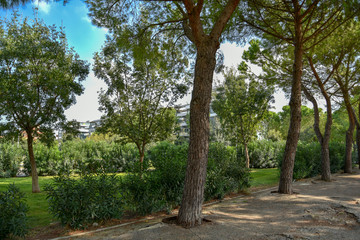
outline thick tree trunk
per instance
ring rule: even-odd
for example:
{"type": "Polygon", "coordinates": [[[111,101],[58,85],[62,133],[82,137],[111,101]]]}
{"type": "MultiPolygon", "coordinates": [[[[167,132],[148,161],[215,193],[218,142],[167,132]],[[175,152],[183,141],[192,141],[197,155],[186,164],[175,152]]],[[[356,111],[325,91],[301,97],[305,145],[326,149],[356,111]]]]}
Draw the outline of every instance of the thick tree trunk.
{"type": "Polygon", "coordinates": [[[290,124],[285,148],[284,157],[282,162],[280,178],[278,192],[285,194],[292,194],[293,192],[292,186],[293,176],[293,171],[296,152],[299,137],[300,133],[301,121],[301,82],[303,63],[303,45],[301,19],[300,15],[300,11],[295,11],[295,39],[294,46],[295,44],[294,54],[295,58],[294,60],[292,85],[290,103],[290,124]]]}
{"type": "Polygon", "coordinates": [[[27,131],[27,139],[28,151],[30,162],[31,167],[32,183],[32,192],[35,193],[40,193],[40,189],[38,180],[38,176],[36,164],[34,156],[33,145],[33,140],[32,131],[27,131]]]}
{"type": "Polygon", "coordinates": [[[248,148],[247,144],[244,144],[245,151],[246,163],[246,168],[250,168],[250,161],[248,152],[248,148]]]}
{"type": "Polygon", "coordinates": [[[201,224],[202,220],[202,210],[203,196],[206,178],[206,173],[208,157],[209,139],[209,113],[212,89],[213,73],[215,68],[216,60],[215,55],[218,48],[219,44],[210,38],[204,42],[197,48],[197,56],[195,68],[195,76],[191,102],[190,109],[190,137],[187,167],[182,202],[179,210],[178,219],[178,224],[188,228],[201,224]]]}

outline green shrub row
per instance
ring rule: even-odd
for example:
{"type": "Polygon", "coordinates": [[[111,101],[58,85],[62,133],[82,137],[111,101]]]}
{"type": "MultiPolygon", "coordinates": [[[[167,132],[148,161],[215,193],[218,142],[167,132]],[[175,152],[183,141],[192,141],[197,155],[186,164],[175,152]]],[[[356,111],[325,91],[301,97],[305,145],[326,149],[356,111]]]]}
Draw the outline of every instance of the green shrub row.
{"type": "MultiPolygon", "coordinates": [[[[278,157],[280,153],[281,155],[285,146],[285,141],[281,141],[263,140],[259,140],[257,141],[253,141],[248,144],[248,150],[250,162],[250,168],[274,168],[278,166],[278,157]]],[[[239,146],[239,152],[244,162],[245,160],[244,146],[239,146]]]]}
{"type": "MultiPolygon", "coordinates": [[[[74,228],[83,228],[94,222],[106,219],[120,217],[124,210],[141,215],[164,210],[169,211],[180,204],[183,190],[187,156],[187,145],[177,145],[163,142],[150,149],[144,163],[144,170],[131,172],[122,177],[104,174],[99,175],[83,175],[78,178],[72,178],[63,176],[54,178],[54,182],[45,188],[49,202],[51,213],[63,223],[74,228]]],[[[205,188],[205,200],[216,198],[223,198],[227,193],[239,191],[249,186],[250,175],[249,171],[238,157],[236,149],[219,144],[211,144],[209,152],[209,165],[207,169],[208,175],[205,188]]],[[[133,168],[139,170],[138,166],[133,168]]]]}
{"type": "Polygon", "coordinates": [[[120,218],[123,212],[123,205],[119,176],[103,174],[98,175],[92,174],[86,174],[77,179],[71,178],[67,176],[63,176],[55,177],[52,183],[45,186],[45,190],[47,194],[47,198],[49,202],[49,210],[52,215],[58,219],[63,225],[67,225],[76,229],[83,228],[87,228],[90,223],[115,218],[120,218]]]}
{"type": "MultiPolygon", "coordinates": [[[[63,142],[60,146],[57,142],[52,146],[48,147],[38,141],[34,146],[34,152],[39,176],[56,175],[67,173],[72,173],[79,174],[105,172],[112,173],[128,171],[139,158],[138,149],[132,144],[122,144],[114,142],[85,140],[75,140],[63,142]]],[[[4,142],[0,144],[0,177],[14,177],[18,172],[22,162],[24,168],[23,170],[26,175],[30,175],[31,171],[30,161],[28,159],[27,147],[23,144],[4,142]]]]}
{"type": "Polygon", "coordinates": [[[28,230],[27,219],[26,214],[28,210],[28,206],[25,202],[24,195],[14,184],[9,184],[8,188],[5,192],[0,192],[0,239],[4,239],[10,236],[15,236],[24,237],[28,230]]]}
{"type": "MultiPolygon", "coordinates": [[[[321,148],[320,144],[316,142],[308,143],[299,142],[297,148],[294,167],[293,174],[293,179],[300,179],[312,177],[316,176],[321,174],[321,148]]],[[[345,152],[345,144],[337,142],[332,142],[329,144],[330,162],[331,172],[335,173],[339,171],[344,168],[345,152]]],[[[281,168],[281,163],[284,152],[283,148],[278,157],[279,168],[281,168]]],[[[353,154],[353,162],[357,161],[355,154],[353,154]]]]}
{"type": "MultiPolygon", "coordinates": [[[[180,204],[181,200],[184,183],[188,146],[186,145],[176,145],[165,142],[163,142],[150,149],[146,159],[152,167],[140,174],[136,173],[128,174],[123,180],[123,191],[126,195],[127,202],[131,203],[129,206],[131,210],[143,215],[149,213],[162,210],[169,211],[180,204]]],[[[238,157],[236,149],[232,147],[227,147],[220,143],[210,144],[207,172],[207,177],[204,196],[204,200],[216,199],[222,199],[226,194],[239,191],[250,186],[250,175],[249,170],[245,168],[244,162],[238,157]]]]}

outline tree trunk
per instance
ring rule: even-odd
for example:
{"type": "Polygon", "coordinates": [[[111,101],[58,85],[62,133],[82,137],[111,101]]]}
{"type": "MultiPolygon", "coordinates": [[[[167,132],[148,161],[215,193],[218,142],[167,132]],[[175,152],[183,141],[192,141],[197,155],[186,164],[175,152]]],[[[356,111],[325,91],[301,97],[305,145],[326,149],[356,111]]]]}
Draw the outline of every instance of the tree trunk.
{"type": "Polygon", "coordinates": [[[34,156],[33,145],[33,141],[32,130],[28,131],[26,131],[27,135],[27,139],[28,151],[31,167],[32,183],[32,192],[35,193],[40,193],[40,189],[38,179],[37,169],[35,160],[34,156]]]}
{"type": "Polygon", "coordinates": [[[347,173],[352,173],[352,160],[353,140],[353,136],[355,128],[355,120],[354,111],[351,105],[351,103],[349,93],[343,85],[340,85],[343,94],[345,106],[346,107],[349,119],[349,127],[346,133],[346,146],[345,161],[345,165],[344,172],[347,173]]]}
{"type": "Polygon", "coordinates": [[[184,189],[178,216],[178,223],[184,227],[189,228],[201,224],[202,220],[202,207],[208,157],[209,139],[209,113],[212,89],[213,75],[216,62],[215,54],[219,46],[218,42],[208,37],[201,45],[197,47],[197,55],[195,69],[195,74],[194,83],[190,108],[190,137],[187,166],[184,189]]]}
{"type": "Polygon", "coordinates": [[[345,167],[344,172],[347,173],[352,173],[352,158],[353,140],[353,135],[355,127],[355,126],[354,122],[350,119],[350,115],[349,118],[349,127],[346,133],[346,144],[345,163],[345,167]]]}
{"type": "Polygon", "coordinates": [[[360,170],[360,127],[357,127],[356,132],[356,139],[357,149],[357,153],[359,168],[360,170]]]}
{"type": "Polygon", "coordinates": [[[246,163],[246,168],[250,168],[250,163],[249,165],[250,161],[248,152],[248,148],[247,144],[244,144],[245,151],[246,163]]]}
{"type": "Polygon", "coordinates": [[[294,46],[295,44],[294,54],[295,58],[294,60],[292,85],[290,103],[290,124],[285,148],[284,157],[282,162],[280,178],[278,192],[285,194],[292,194],[293,190],[292,191],[293,171],[295,158],[298,141],[300,133],[301,121],[301,82],[303,63],[303,55],[302,28],[301,23],[300,10],[295,12],[295,39],[294,46]]]}

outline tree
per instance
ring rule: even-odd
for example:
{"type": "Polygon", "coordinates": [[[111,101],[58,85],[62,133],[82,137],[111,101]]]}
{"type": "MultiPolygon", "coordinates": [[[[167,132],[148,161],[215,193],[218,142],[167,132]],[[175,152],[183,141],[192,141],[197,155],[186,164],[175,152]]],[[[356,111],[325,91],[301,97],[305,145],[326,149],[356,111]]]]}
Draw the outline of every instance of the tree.
{"type": "Polygon", "coordinates": [[[293,65],[292,72],[290,106],[291,116],[280,177],[278,192],[288,194],[292,193],[293,170],[297,145],[299,137],[301,124],[301,81],[303,69],[303,54],[320,43],[342,24],[353,17],[355,13],[359,11],[358,3],[350,1],[323,1],[319,0],[309,1],[301,1],[297,0],[291,1],[285,1],[249,0],[244,7],[243,15],[241,19],[246,22],[250,28],[262,37],[267,39],[272,46],[281,44],[285,44],[293,49],[293,65]],[[353,11],[349,11],[349,7],[353,7],[353,11]],[[317,38],[317,41],[312,42],[311,40],[317,38]],[[350,16],[346,16],[345,13],[350,13],[350,16]]]}
{"type": "Polygon", "coordinates": [[[78,55],[72,49],[68,47],[65,35],[63,30],[58,31],[55,26],[47,26],[38,19],[32,21],[26,18],[21,22],[18,14],[14,13],[11,20],[2,20],[0,31],[0,115],[5,116],[8,122],[16,123],[16,127],[26,132],[29,157],[31,163],[32,189],[33,192],[40,192],[33,148],[34,135],[40,132],[40,128],[44,129],[48,129],[57,121],[65,119],[64,110],[68,108],[75,103],[75,96],[80,94],[84,91],[80,82],[85,79],[89,71],[89,67],[87,62],[80,60],[78,55]]]}
{"type": "Polygon", "coordinates": [[[273,86],[267,85],[264,81],[256,80],[254,75],[246,71],[242,70],[238,74],[235,69],[231,69],[224,73],[225,80],[224,84],[216,89],[215,99],[212,104],[212,107],[215,113],[219,116],[221,123],[227,134],[227,135],[236,145],[241,142],[244,146],[246,159],[246,167],[249,168],[250,161],[248,151],[248,144],[256,135],[259,128],[259,124],[263,120],[266,113],[271,107],[270,103],[272,103],[274,90],[273,86]]]}
{"type": "Polygon", "coordinates": [[[195,49],[196,55],[194,74],[192,98],[190,105],[190,135],[189,150],[183,197],[178,217],[178,223],[185,227],[192,227],[196,225],[200,225],[202,221],[201,215],[204,189],[205,184],[209,141],[209,112],[212,89],[213,75],[216,64],[216,55],[223,33],[229,25],[229,22],[241,0],[213,1],[172,0],[166,1],[123,1],[87,0],[90,7],[90,14],[95,25],[107,27],[115,26],[120,30],[122,26],[137,23],[139,14],[149,19],[149,25],[143,29],[145,30],[150,28],[155,29],[160,33],[167,31],[170,32],[169,34],[178,38],[177,45],[181,44],[185,39],[188,45],[184,45],[183,50],[187,51],[190,44],[190,50],[195,49]]]}
{"type": "Polygon", "coordinates": [[[187,60],[181,53],[169,52],[168,45],[172,45],[171,40],[167,40],[166,44],[161,44],[161,41],[155,41],[152,32],[144,32],[138,27],[131,28],[130,25],[126,31],[118,32],[113,29],[113,34],[109,36],[101,52],[95,54],[94,72],[96,76],[104,80],[108,87],[106,91],[102,90],[99,97],[100,109],[106,114],[102,118],[103,125],[102,130],[117,134],[121,137],[124,142],[131,142],[135,143],[138,149],[140,158],[139,161],[142,168],[146,145],[150,143],[167,139],[173,133],[176,122],[176,113],[175,109],[171,108],[175,102],[187,92],[186,79],[183,68],[187,66],[187,60]],[[131,44],[118,44],[122,39],[124,34],[129,34],[131,33],[138,33],[142,35],[140,38],[134,38],[131,44]]]}

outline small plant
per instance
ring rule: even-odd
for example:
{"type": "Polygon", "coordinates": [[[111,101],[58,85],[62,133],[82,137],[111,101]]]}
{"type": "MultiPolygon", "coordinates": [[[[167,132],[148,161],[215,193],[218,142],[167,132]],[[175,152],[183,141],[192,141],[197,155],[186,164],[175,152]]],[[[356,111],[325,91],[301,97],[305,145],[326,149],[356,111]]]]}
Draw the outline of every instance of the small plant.
{"type": "Polygon", "coordinates": [[[28,207],[25,202],[24,195],[14,184],[9,184],[7,191],[0,192],[0,239],[3,239],[11,235],[16,236],[24,237],[28,231],[27,218],[26,214],[28,210],[28,207]]]}
{"type": "Polygon", "coordinates": [[[75,229],[86,228],[93,222],[105,220],[113,218],[120,218],[123,212],[123,204],[122,197],[120,193],[119,183],[120,181],[119,176],[102,174],[100,175],[86,175],[82,176],[78,179],[74,179],[66,176],[55,177],[53,183],[46,185],[45,189],[49,203],[50,213],[54,215],[64,225],[69,225],[70,227],[75,229]]]}

